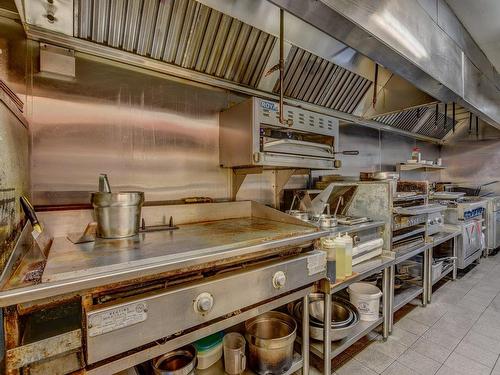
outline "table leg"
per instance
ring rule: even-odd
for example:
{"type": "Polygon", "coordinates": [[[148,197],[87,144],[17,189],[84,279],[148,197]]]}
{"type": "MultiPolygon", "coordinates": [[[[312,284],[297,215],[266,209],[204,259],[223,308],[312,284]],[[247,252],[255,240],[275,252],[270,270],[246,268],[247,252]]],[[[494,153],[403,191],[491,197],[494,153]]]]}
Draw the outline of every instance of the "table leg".
{"type": "Polygon", "coordinates": [[[388,328],[389,334],[392,333],[393,321],[394,316],[393,312],[394,308],[394,302],[395,280],[395,267],[393,264],[389,269],[389,283],[390,287],[389,290],[389,305],[388,309],[389,315],[389,326],[388,328]]]}
{"type": "Polygon", "coordinates": [[[389,335],[390,317],[392,313],[390,309],[391,290],[390,267],[383,269],[382,278],[383,297],[382,300],[383,324],[383,339],[387,339],[389,335]]]}
{"type": "Polygon", "coordinates": [[[429,249],[425,249],[423,256],[423,272],[422,283],[423,287],[422,300],[422,305],[424,308],[427,304],[428,293],[429,287],[428,289],[429,282],[428,284],[429,274],[429,266],[430,268],[429,261],[429,249]]]}
{"type": "Polygon", "coordinates": [[[310,352],[309,323],[309,300],[308,295],[303,297],[303,304],[302,327],[302,350],[303,366],[302,375],[309,375],[309,356],[310,352]]]}
{"type": "Polygon", "coordinates": [[[331,347],[330,331],[331,323],[331,314],[332,306],[331,308],[332,297],[330,293],[325,293],[324,296],[324,338],[323,345],[324,351],[323,349],[324,365],[324,375],[331,375],[331,357],[330,359],[331,347]]]}

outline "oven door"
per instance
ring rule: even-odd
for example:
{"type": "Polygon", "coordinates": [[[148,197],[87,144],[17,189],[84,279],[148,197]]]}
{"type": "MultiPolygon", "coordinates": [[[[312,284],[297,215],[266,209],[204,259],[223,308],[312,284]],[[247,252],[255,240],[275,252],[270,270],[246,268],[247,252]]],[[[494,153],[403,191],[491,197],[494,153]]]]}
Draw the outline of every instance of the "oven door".
{"type": "Polygon", "coordinates": [[[301,156],[305,156],[328,159],[334,159],[333,147],[325,144],[289,139],[275,139],[267,137],[263,137],[263,143],[262,147],[264,152],[269,152],[279,154],[301,156]]]}
{"type": "Polygon", "coordinates": [[[481,249],[481,232],[482,234],[481,226],[481,222],[475,220],[463,226],[462,234],[464,257],[466,259],[481,249]]]}

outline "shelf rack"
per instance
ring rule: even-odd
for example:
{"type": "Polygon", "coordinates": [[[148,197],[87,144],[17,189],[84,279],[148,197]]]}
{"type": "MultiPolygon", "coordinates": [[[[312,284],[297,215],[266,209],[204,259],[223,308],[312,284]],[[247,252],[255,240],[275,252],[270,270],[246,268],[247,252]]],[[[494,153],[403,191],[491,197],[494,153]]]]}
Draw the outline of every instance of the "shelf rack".
{"type": "Polygon", "coordinates": [[[417,170],[430,171],[436,171],[446,169],[446,167],[442,166],[424,164],[420,163],[401,163],[397,165],[398,172],[399,171],[413,171],[417,170]]]}
{"type": "MultiPolygon", "coordinates": [[[[221,359],[211,366],[209,368],[201,370],[197,369],[194,371],[194,375],[224,375],[225,373],[224,367],[223,360],[221,359]]],[[[294,354],[293,361],[292,365],[289,370],[283,373],[282,375],[290,375],[302,369],[303,365],[303,360],[300,354],[295,352],[294,354]]],[[[249,368],[247,361],[247,366],[245,370],[241,375],[256,375],[256,373],[249,368]]]]}
{"type": "Polygon", "coordinates": [[[398,293],[394,292],[393,314],[401,308],[422,294],[424,290],[422,286],[413,285],[406,288],[402,291],[398,293]]]}
{"type": "MultiPolygon", "coordinates": [[[[377,327],[383,323],[383,315],[375,321],[361,321],[353,330],[351,334],[347,337],[339,341],[332,342],[330,354],[330,360],[340,354],[351,346],[355,343],[360,339],[365,336],[372,331],[377,327]]],[[[317,341],[312,340],[310,344],[311,352],[320,358],[324,360],[324,355],[323,342],[317,341]]]]}

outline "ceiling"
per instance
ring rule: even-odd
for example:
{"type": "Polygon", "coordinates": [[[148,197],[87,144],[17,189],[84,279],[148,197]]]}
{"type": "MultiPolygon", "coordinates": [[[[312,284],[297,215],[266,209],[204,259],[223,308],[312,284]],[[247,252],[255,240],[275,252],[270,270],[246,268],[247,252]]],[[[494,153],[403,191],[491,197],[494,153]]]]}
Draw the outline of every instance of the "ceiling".
{"type": "Polygon", "coordinates": [[[449,5],[476,42],[486,55],[491,62],[495,67],[498,72],[500,69],[500,0],[446,0],[449,5]]]}

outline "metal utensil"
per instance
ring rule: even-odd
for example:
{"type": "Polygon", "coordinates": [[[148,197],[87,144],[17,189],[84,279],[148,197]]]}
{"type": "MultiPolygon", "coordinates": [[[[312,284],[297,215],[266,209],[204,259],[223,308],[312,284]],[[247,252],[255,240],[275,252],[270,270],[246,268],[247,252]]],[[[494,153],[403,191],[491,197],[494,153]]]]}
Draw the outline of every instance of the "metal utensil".
{"type": "Polygon", "coordinates": [[[101,174],[99,177],[99,187],[98,191],[101,192],[111,193],[111,190],[107,174],[101,174]]]}
{"type": "Polygon", "coordinates": [[[38,219],[34,209],[28,198],[24,196],[20,196],[20,202],[21,206],[26,216],[30,222],[33,228],[32,236],[40,250],[44,258],[46,259],[53,239],[49,236],[38,219]]]}

